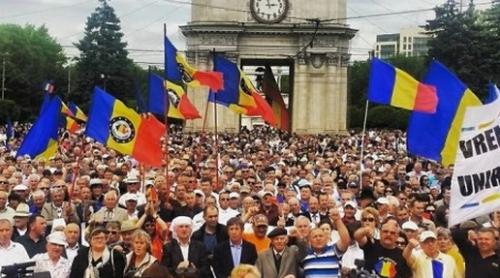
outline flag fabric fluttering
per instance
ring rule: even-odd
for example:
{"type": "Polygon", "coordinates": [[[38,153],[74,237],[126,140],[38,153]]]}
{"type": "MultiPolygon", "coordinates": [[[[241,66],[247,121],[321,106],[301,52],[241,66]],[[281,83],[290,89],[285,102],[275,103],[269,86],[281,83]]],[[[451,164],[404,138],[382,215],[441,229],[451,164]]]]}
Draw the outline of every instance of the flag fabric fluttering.
{"type": "Polygon", "coordinates": [[[69,108],[72,113],[74,118],[83,122],[86,122],[88,118],[86,114],[73,102],[70,102],[69,104],[69,108]]]}
{"type": "Polygon", "coordinates": [[[81,127],[73,118],[69,116],[64,116],[66,124],[65,125],[65,129],[69,131],[69,132],[74,134],[75,133],[81,129],[81,127]]]}
{"type": "Polygon", "coordinates": [[[43,112],[36,121],[29,131],[17,152],[16,156],[29,155],[31,158],[36,160],[43,159],[47,160],[56,154],[58,147],[58,129],[61,110],[61,101],[59,97],[53,97],[47,105],[43,112]]]}
{"type": "Polygon", "coordinates": [[[220,55],[215,55],[214,60],[214,70],[222,73],[224,77],[224,88],[217,92],[211,91],[209,92],[208,101],[223,105],[236,112],[242,114],[248,114],[248,108],[256,108],[257,106],[256,102],[253,97],[252,90],[253,86],[246,76],[240,70],[237,65],[220,55]]]}
{"type": "Polygon", "coordinates": [[[220,72],[212,71],[201,71],[189,65],[184,56],[178,53],[177,49],[165,35],[164,41],[165,61],[165,67],[166,69],[165,74],[166,80],[178,84],[185,84],[188,86],[207,86],[214,91],[220,91],[223,87],[223,77],[220,72]]]}
{"type": "Polygon", "coordinates": [[[500,95],[500,91],[496,85],[496,84],[490,82],[488,85],[488,94],[482,103],[487,104],[494,102],[500,95]]]}
{"type": "Polygon", "coordinates": [[[184,90],[181,86],[168,81],[165,81],[159,76],[150,72],[149,79],[149,90],[148,111],[160,115],[164,115],[166,107],[165,101],[168,100],[168,112],[167,116],[172,118],[188,120],[202,118],[194,105],[189,100],[184,90]]]}
{"type": "Polygon", "coordinates": [[[262,82],[262,90],[271,106],[276,120],[276,124],[274,126],[282,130],[288,131],[290,130],[289,117],[288,111],[280,91],[277,83],[275,79],[270,66],[266,66],[262,82]]]}
{"type": "Polygon", "coordinates": [[[407,148],[411,154],[438,161],[445,166],[453,164],[455,160],[457,147],[464,115],[466,108],[470,106],[478,106],[482,104],[474,93],[443,65],[437,61],[433,61],[424,80],[424,83],[435,86],[440,100],[437,106],[436,112],[433,114],[418,112],[414,111],[410,118],[408,129],[407,148]]]}
{"type": "Polygon", "coordinates": [[[369,80],[368,99],[373,102],[426,113],[435,113],[438,102],[438,99],[435,87],[418,81],[407,73],[377,58],[373,58],[371,62],[369,80]]]}
{"type": "Polygon", "coordinates": [[[135,91],[135,95],[137,110],[140,113],[145,113],[147,110],[147,106],[145,102],[143,97],[142,90],[141,91],[139,80],[136,80],[135,83],[135,87],[136,87],[135,91]]]}
{"type": "Polygon", "coordinates": [[[156,167],[161,166],[162,162],[161,137],[165,131],[165,126],[153,116],[143,117],[120,101],[96,86],[93,93],[90,111],[85,133],[86,135],[111,148],[123,154],[127,154],[132,156],[139,162],[156,167]]]}
{"type": "Polygon", "coordinates": [[[61,102],[61,113],[65,115],[70,117],[74,117],[75,116],[74,114],[64,102],[61,102]]]}

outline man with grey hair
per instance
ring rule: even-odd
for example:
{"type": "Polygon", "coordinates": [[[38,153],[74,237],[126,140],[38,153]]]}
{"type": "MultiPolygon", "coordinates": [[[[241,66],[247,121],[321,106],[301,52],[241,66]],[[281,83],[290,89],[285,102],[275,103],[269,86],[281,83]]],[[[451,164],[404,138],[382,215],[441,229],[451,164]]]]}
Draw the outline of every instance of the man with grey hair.
{"type": "Polygon", "coordinates": [[[0,192],[0,219],[7,219],[12,223],[13,223],[13,219],[15,212],[11,207],[7,206],[8,195],[7,192],[1,191],[0,192]]]}
{"type": "Polygon", "coordinates": [[[112,190],[107,192],[104,196],[104,205],[101,209],[91,216],[90,222],[95,222],[100,223],[112,221],[122,222],[128,219],[128,215],[126,210],[117,206],[118,201],[118,197],[116,191],[112,190]]]}
{"type": "Polygon", "coordinates": [[[64,194],[65,194],[63,189],[51,189],[51,202],[44,205],[42,209],[41,214],[47,221],[47,226],[52,226],[55,219],[64,219],[65,223],[73,222],[76,223],[80,223],[80,219],[76,213],[76,209],[74,205],[68,202],[64,201],[64,194]]]}
{"type": "Polygon", "coordinates": [[[0,218],[0,258],[2,258],[0,261],[0,269],[4,266],[11,265],[16,263],[20,263],[29,261],[29,257],[24,247],[20,243],[14,242],[11,239],[13,231],[13,227],[10,219],[0,218]]]}

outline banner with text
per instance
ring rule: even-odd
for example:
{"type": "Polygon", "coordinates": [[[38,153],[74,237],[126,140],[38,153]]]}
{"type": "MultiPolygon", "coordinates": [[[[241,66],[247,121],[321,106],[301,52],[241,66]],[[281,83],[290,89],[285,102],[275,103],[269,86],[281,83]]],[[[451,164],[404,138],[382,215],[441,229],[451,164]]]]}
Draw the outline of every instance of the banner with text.
{"type": "Polygon", "coordinates": [[[449,220],[449,227],[462,222],[480,216],[485,215],[500,208],[500,98],[486,105],[467,108],[462,126],[462,128],[451,187],[451,194],[449,220]]]}

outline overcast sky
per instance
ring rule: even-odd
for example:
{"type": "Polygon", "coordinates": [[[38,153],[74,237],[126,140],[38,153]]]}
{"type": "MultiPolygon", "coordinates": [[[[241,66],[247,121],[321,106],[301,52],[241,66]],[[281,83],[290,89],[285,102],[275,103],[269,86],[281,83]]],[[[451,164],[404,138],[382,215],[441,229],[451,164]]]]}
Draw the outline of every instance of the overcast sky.
{"type": "MultiPolygon", "coordinates": [[[[162,41],[163,23],[167,24],[168,34],[180,50],[185,48],[185,40],[177,27],[187,23],[190,18],[190,5],[169,2],[169,0],[112,0],[110,2],[121,21],[121,26],[130,50],[130,57],[138,62],[161,63],[163,54],[159,52],[145,53],[133,49],[162,50],[162,41]]],[[[98,2],[97,0],[0,0],[0,23],[9,23],[41,25],[45,24],[49,31],[64,47],[67,54],[73,56],[79,54],[72,44],[82,37],[86,19],[95,8],[98,2]]],[[[424,25],[425,21],[434,17],[433,11],[422,12],[347,20],[351,27],[360,30],[351,43],[351,51],[354,59],[364,59],[374,44],[376,34],[398,32],[401,27],[424,25]]],[[[438,4],[445,2],[445,0],[347,0],[348,17],[386,13],[431,8],[438,4]]],[[[491,2],[487,0],[475,0],[480,3],[491,2]]],[[[242,0],[229,0],[233,1],[244,1],[242,0]]],[[[190,0],[180,0],[186,2],[190,0]]]]}

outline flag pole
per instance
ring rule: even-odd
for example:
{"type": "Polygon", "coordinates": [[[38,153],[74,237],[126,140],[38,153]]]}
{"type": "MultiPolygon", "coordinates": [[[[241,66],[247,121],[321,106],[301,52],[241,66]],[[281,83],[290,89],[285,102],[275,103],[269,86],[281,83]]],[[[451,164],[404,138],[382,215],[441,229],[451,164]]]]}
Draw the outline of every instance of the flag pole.
{"type": "Polygon", "coordinates": [[[364,144],[366,128],[367,118],[368,111],[369,105],[369,101],[368,99],[366,100],[365,111],[364,116],[362,134],[361,141],[361,145],[360,164],[360,174],[359,178],[360,178],[359,182],[360,186],[360,189],[362,189],[362,173],[364,154],[364,144]]]}
{"type": "MultiPolygon", "coordinates": [[[[218,123],[217,114],[217,95],[215,92],[214,96],[214,100],[213,104],[214,110],[214,123],[215,141],[215,145],[216,173],[216,183],[218,187],[219,185],[219,155],[218,136],[218,132],[217,121],[218,123]]],[[[212,55],[215,56],[215,47],[212,52],[212,55]]],[[[208,102],[207,105],[208,107],[208,102]]]]}
{"type": "MultiPolygon", "coordinates": [[[[168,181],[169,163],[169,135],[168,112],[168,107],[169,109],[167,93],[165,90],[165,83],[164,83],[162,87],[163,88],[164,96],[165,114],[164,112],[165,132],[165,179],[167,186],[167,192],[168,196],[166,197],[168,201],[168,199],[170,195],[169,180],[168,181]]],[[[164,52],[164,68],[165,82],[167,81],[167,55],[165,47],[165,42],[167,34],[167,28],[165,22],[163,26],[164,52]]]]}

